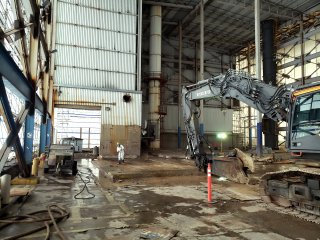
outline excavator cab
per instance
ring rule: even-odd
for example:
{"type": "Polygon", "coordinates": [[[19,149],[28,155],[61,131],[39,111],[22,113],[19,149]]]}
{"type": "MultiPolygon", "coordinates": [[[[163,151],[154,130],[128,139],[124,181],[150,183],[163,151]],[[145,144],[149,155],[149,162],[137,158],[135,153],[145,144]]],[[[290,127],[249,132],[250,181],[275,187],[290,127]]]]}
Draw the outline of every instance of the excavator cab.
{"type": "MultiPolygon", "coordinates": [[[[287,142],[287,147],[291,152],[293,156],[298,156],[320,154],[320,87],[320,83],[316,83],[318,84],[307,85],[299,88],[292,93],[292,101],[290,115],[288,123],[287,142]]],[[[320,162],[320,157],[318,157],[318,158],[320,162]]]]}

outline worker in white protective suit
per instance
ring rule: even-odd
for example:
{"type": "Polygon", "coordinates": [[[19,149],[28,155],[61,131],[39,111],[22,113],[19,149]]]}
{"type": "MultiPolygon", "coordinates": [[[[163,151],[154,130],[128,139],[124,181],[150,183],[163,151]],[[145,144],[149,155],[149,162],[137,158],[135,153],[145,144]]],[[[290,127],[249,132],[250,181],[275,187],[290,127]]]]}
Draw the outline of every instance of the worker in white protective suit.
{"type": "Polygon", "coordinates": [[[118,164],[121,164],[122,161],[124,164],[124,152],[125,154],[124,150],[124,146],[122,144],[118,143],[117,144],[118,161],[118,164]]]}

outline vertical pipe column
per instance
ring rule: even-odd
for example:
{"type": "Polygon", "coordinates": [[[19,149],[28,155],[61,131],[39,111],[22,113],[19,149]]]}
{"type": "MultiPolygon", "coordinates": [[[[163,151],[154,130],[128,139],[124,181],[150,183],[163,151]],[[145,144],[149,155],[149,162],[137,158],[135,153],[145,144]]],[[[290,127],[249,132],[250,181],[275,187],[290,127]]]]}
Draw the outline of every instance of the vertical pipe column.
{"type": "MultiPolygon", "coordinates": [[[[275,55],[274,36],[275,30],[274,28],[275,24],[274,20],[270,19],[271,20],[266,20],[262,22],[262,31],[263,53],[263,79],[266,84],[271,84],[276,87],[276,68],[275,55]]],[[[277,123],[265,116],[263,118],[263,129],[265,140],[265,146],[274,149],[278,149],[277,123]]]]}
{"type": "Polygon", "coordinates": [[[181,95],[182,73],[182,44],[183,46],[182,39],[182,25],[180,21],[179,26],[179,75],[178,92],[178,148],[181,148],[181,110],[181,95]]]}
{"type": "Polygon", "coordinates": [[[161,45],[162,15],[162,10],[161,6],[151,6],[150,15],[150,39],[149,60],[150,58],[149,69],[150,78],[149,85],[149,118],[151,123],[154,127],[155,139],[150,143],[150,147],[156,149],[160,149],[160,120],[159,116],[160,98],[160,90],[161,68],[161,45]]]}
{"type": "MultiPolygon", "coordinates": [[[[248,120],[249,136],[249,141],[248,145],[249,149],[252,149],[252,132],[251,119],[252,113],[251,108],[252,107],[248,106],[248,120]]],[[[251,61],[250,56],[251,58],[250,49],[250,45],[248,44],[247,60],[248,68],[247,66],[248,70],[247,68],[249,74],[251,74],[251,61]]]]}
{"type": "MultiPolygon", "coordinates": [[[[200,64],[199,79],[200,81],[204,79],[204,4],[203,0],[201,0],[200,5],[200,64]]],[[[203,104],[203,100],[200,100],[200,110],[201,112],[199,120],[200,124],[199,125],[200,129],[199,129],[201,137],[202,136],[204,135],[204,117],[203,104]]]]}
{"type": "Polygon", "coordinates": [[[88,131],[88,148],[90,148],[91,136],[91,128],[89,128],[88,131]]]}
{"type": "Polygon", "coordinates": [[[305,52],[304,39],[304,35],[303,18],[303,14],[301,14],[300,25],[300,38],[301,46],[300,44],[301,52],[301,81],[304,86],[305,83],[305,52]]]}
{"type": "Polygon", "coordinates": [[[137,46],[137,77],[136,82],[137,80],[136,86],[136,90],[139,91],[141,90],[141,61],[142,43],[142,0],[139,0],[138,3],[138,27],[137,46]]]}
{"type": "MultiPolygon", "coordinates": [[[[260,43],[260,0],[255,0],[255,51],[256,71],[256,75],[257,79],[261,80],[261,62],[260,43]]],[[[257,146],[256,151],[257,149],[257,154],[260,158],[262,155],[262,114],[258,112],[257,117],[257,146]]]]}
{"type": "Polygon", "coordinates": [[[48,18],[45,24],[46,28],[45,37],[49,53],[49,56],[47,60],[46,58],[46,65],[44,73],[43,82],[43,100],[44,98],[46,105],[47,103],[47,110],[50,104],[48,101],[49,97],[50,81],[50,69],[51,63],[50,65],[51,59],[51,55],[52,47],[51,49],[52,43],[52,5],[51,7],[51,14],[49,14],[50,18],[48,18]]]}

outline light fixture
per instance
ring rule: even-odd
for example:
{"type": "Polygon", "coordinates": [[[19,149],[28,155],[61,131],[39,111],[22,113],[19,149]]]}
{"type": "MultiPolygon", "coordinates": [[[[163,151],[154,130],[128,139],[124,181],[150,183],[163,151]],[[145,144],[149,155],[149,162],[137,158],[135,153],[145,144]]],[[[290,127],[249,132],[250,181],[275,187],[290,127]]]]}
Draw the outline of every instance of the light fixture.
{"type": "Polygon", "coordinates": [[[223,140],[227,138],[227,134],[223,132],[217,134],[217,138],[220,139],[221,149],[220,151],[222,154],[223,150],[223,140]]]}

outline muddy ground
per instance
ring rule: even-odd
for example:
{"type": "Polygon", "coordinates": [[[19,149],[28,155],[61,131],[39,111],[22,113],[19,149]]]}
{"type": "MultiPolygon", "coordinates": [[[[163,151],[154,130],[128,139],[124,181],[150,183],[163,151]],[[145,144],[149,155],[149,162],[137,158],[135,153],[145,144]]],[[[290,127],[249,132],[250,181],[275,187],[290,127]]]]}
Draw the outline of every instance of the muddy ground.
{"type": "MultiPolygon", "coordinates": [[[[320,225],[300,219],[289,214],[284,214],[270,208],[260,200],[258,186],[252,185],[237,184],[229,181],[218,181],[218,178],[213,178],[213,203],[207,203],[206,175],[199,173],[192,163],[185,160],[173,160],[154,157],[143,164],[133,159],[129,160],[124,164],[118,166],[115,159],[101,160],[82,159],[78,161],[79,172],[80,176],[66,176],[42,175],[40,184],[36,186],[28,199],[23,205],[17,204],[10,210],[10,214],[24,214],[45,208],[49,204],[55,203],[69,209],[71,214],[69,218],[62,221],[59,225],[68,239],[186,239],[268,239],[272,240],[283,239],[320,239],[320,225]],[[143,172],[152,169],[158,176],[150,177],[143,174],[140,177],[131,173],[143,172]],[[84,179],[90,178],[90,182],[81,194],[76,196],[81,198],[75,200],[75,195],[81,191],[84,185],[80,177],[84,179]],[[123,177],[127,172],[131,177],[123,177]],[[113,174],[122,177],[112,178],[113,174]],[[172,170],[176,170],[177,176],[172,170]],[[92,176],[88,169],[92,171],[92,176]]],[[[36,225],[34,224],[23,224],[0,229],[0,239],[25,231],[36,225]]],[[[45,232],[41,231],[25,237],[24,239],[44,239],[45,232]]],[[[51,239],[59,239],[53,229],[51,239]]]]}

